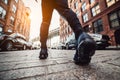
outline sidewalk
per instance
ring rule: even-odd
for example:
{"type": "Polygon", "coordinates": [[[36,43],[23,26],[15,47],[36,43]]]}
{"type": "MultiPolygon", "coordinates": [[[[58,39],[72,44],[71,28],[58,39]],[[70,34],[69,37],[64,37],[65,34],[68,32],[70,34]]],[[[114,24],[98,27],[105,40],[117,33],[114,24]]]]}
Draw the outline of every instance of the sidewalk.
{"type": "Polygon", "coordinates": [[[0,80],[13,80],[11,79],[18,80],[120,80],[120,50],[97,50],[95,55],[92,60],[89,66],[81,66],[75,65],[72,59],[73,57],[74,50],[49,50],[49,58],[46,60],[38,60],[39,50],[32,50],[30,51],[20,51],[4,52],[0,52],[0,80]]]}
{"type": "Polygon", "coordinates": [[[105,49],[110,50],[120,50],[120,46],[116,47],[117,46],[110,46],[105,49]]]}

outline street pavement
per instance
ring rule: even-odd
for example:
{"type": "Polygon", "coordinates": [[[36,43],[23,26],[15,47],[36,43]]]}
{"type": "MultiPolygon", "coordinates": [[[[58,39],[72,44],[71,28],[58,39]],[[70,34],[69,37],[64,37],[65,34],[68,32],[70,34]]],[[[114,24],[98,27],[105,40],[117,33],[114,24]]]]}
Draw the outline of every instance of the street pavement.
{"type": "Polygon", "coordinates": [[[74,65],[73,58],[75,51],[76,50],[55,50],[49,49],[49,55],[48,59],[44,60],[39,60],[38,55],[39,57],[39,51],[41,50],[32,50],[16,51],[0,52],[0,80],[120,80],[120,50],[110,50],[112,49],[104,50],[96,50],[96,54],[93,57],[91,63],[87,66],[74,65]]]}

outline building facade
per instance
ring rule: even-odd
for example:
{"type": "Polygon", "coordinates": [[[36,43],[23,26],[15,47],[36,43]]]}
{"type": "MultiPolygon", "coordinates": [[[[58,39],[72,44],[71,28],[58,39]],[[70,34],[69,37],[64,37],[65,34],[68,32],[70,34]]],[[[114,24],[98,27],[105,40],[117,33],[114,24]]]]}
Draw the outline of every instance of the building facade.
{"type": "MultiPolygon", "coordinates": [[[[95,33],[105,34],[109,35],[109,36],[111,40],[111,44],[114,45],[115,45],[115,40],[114,35],[115,29],[116,31],[119,27],[120,29],[120,7],[119,3],[120,5],[120,0],[70,0],[69,1],[68,0],[69,6],[77,15],[83,28],[86,32],[90,32],[95,33]]],[[[63,21],[65,20],[61,20],[60,19],[61,23],[67,23],[63,21]]],[[[62,29],[65,26],[61,24],[62,29]]],[[[67,34],[63,36],[69,35],[67,34]]],[[[66,26],[69,27],[69,25],[66,26]]],[[[64,36],[60,37],[63,38],[63,37],[64,36]]],[[[60,33],[62,33],[61,31],[60,33]]]]}
{"type": "Polygon", "coordinates": [[[75,36],[71,28],[70,27],[70,26],[66,20],[64,18],[60,17],[60,31],[59,29],[60,41],[61,43],[65,43],[68,39],[73,38],[75,36]]]}
{"type": "Polygon", "coordinates": [[[30,26],[31,21],[29,16],[31,11],[30,10],[27,6],[26,8],[22,0],[0,0],[0,34],[3,33],[9,34],[12,33],[19,33],[25,36],[27,40],[29,40],[30,26]]]}
{"type": "Polygon", "coordinates": [[[56,28],[51,30],[49,30],[49,33],[47,42],[47,46],[48,48],[52,48],[55,47],[53,48],[57,47],[57,46],[60,42],[59,27],[56,28]]]}

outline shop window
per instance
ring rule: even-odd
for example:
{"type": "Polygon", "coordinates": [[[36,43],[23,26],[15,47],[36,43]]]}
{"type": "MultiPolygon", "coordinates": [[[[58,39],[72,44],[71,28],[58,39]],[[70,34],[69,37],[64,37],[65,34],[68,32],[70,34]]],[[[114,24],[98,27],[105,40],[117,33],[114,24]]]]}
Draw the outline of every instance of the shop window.
{"type": "Polygon", "coordinates": [[[103,32],[103,24],[101,19],[98,20],[93,23],[94,28],[94,32],[97,33],[101,32],[102,30],[103,32]]]}
{"type": "Polygon", "coordinates": [[[90,27],[86,26],[83,28],[85,32],[89,32],[89,28],[90,27]]]}
{"type": "Polygon", "coordinates": [[[110,22],[110,28],[113,29],[120,27],[120,10],[109,14],[109,22],[110,20],[109,24],[110,22]]]}

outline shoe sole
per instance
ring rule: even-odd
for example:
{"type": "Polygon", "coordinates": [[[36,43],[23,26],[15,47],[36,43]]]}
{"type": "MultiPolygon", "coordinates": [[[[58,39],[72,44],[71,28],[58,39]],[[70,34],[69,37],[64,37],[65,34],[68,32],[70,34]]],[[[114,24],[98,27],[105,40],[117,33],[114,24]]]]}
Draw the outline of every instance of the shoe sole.
{"type": "Polygon", "coordinates": [[[40,54],[39,59],[47,59],[48,55],[49,54],[40,54]]]}
{"type": "Polygon", "coordinates": [[[90,63],[91,59],[91,58],[95,53],[95,42],[93,40],[89,39],[85,39],[85,40],[81,42],[78,46],[77,51],[78,49],[78,54],[79,64],[84,65],[88,65],[90,63]]]}

